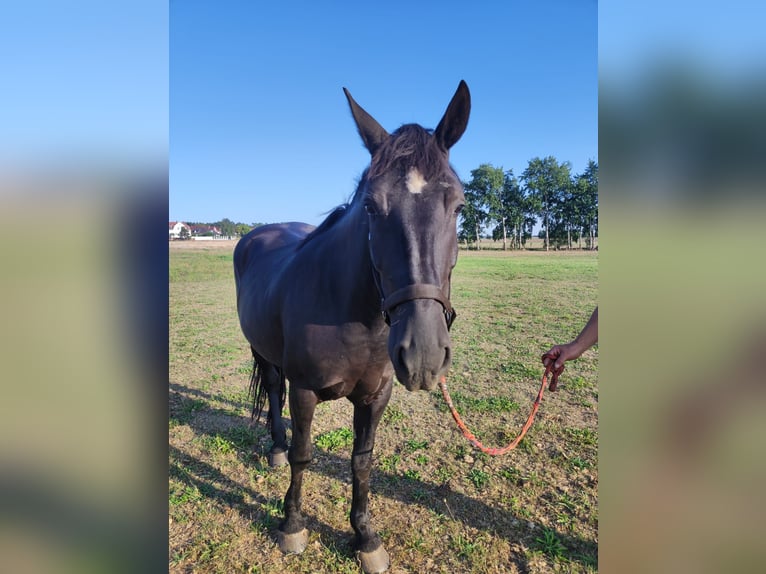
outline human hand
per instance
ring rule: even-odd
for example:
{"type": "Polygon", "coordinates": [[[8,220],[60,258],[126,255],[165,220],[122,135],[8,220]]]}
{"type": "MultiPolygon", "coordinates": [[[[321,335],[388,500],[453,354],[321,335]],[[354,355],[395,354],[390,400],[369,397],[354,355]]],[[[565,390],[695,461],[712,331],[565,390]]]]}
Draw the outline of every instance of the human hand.
{"type": "Polygon", "coordinates": [[[552,347],[548,352],[542,355],[542,361],[546,368],[553,372],[553,377],[549,387],[551,391],[555,391],[559,375],[564,371],[564,362],[580,357],[583,352],[595,344],[598,340],[598,307],[596,307],[587,323],[578,336],[574,340],[569,343],[552,347]]]}
{"type": "Polygon", "coordinates": [[[556,345],[547,352],[542,355],[542,363],[547,367],[552,364],[551,371],[560,373],[564,367],[564,362],[580,357],[583,351],[575,342],[565,344],[556,345]]]}
{"type": "Polygon", "coordinates": [[[557,388],[558,379],[564,369],[564,365],[566,361],[578,358],[582,354],[583,350],[574,342],[570,343],[561,345],[556,345],[547,352],[542,355],[542,361],[547,370],[549,368],[552,374],[552,379],[548,388],[554,393],[557,388]]]}

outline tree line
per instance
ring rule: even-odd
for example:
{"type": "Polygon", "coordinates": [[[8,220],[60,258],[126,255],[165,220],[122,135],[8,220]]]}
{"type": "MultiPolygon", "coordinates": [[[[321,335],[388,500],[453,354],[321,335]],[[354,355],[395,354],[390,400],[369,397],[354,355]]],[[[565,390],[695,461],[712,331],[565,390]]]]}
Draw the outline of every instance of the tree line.
{"type": "Polygon", "coordinates": [[[480,237],[487,235],[497,241],[502,240],[503,249],[521,249],[531,237],[536,223],[541,222],[539,237],[544,240],[545,249],[586,245],[585,249],[595,249],[595,239],[598,235],[598,164],[591,159],[582,174],[572,174],[570,162],[559,162],[552,156],[530,159],[527,167],[518,178],[511,169],[506,171],[490,164],[483,164],[471,171],[471,181],[463,182],[466,200],[458,228],[458,239],[469,247],[480,248],[480,237]]]}
{"type": "MultiPolygon", "coordinates": [[[[486,163],[471,171],[471,180],[463,183],[466,201],[458,225],[458,239],[469,247],[479,249],[481,237],[490,237],[496,241],[502,240],[502,249],[522,249],[533,235],[533,231],[538,222],[542,225],[538,236],[544,240],[545,249],[577,246],[595,250],[595,240],[598,235],[598,163],[591,159],[582,174],[572,174],[570,162],[559,162],[552,155],[544,158],[535,157],[529,161],[526,169],[517,177],[512,171],[486,163]]],[[[211,225],[217,227],[224,236],[243,236],[263,223],[241,223],[225,218],[213,223],[188,222],[189,225],[211,225]]]]}

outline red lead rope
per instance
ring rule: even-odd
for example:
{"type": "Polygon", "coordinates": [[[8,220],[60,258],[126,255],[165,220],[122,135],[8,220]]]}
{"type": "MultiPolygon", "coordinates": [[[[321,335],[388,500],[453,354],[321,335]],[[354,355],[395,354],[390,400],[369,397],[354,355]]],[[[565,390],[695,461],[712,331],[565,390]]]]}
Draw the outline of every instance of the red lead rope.
{"type": "Polygon", "coordinates": [[[557,371],[553,371],[552,363],[546,369],[542,377],[541,386],[533,405],[532,409],[519,435],[511,443],[504,447],[500,448],[493,448],[485,447],[471,432],[462,420],[453,404],[447,389],[446,378],[443,376],[439,384],[444,398],[450,410],[453,417],[465,438],[475,447],[481,451],[491,456],[497,456],[505,454],[516,447],[525,435],[533,423],[534,417],[542,400],[544,390],[548,382],[548,377],[549,373],[554,373],[549,387],[552,392],[555,392],[558,380],[558,376],[563,369],[563,367],[557,371]]]}

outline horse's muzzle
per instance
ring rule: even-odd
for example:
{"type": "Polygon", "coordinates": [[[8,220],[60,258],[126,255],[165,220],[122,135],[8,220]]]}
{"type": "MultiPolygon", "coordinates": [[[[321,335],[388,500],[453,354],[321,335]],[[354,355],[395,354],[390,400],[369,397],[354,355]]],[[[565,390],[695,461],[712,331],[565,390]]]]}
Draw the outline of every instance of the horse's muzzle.
{"type": "Polygon", "coordinates": [[[446,374],[451,362],[451,343],[442,305],[437,301],[429,299],[418,299],[401,304],[392,312],[388,348],[397,378],[408,390],[433,390],[441,377],[446,374]]]}

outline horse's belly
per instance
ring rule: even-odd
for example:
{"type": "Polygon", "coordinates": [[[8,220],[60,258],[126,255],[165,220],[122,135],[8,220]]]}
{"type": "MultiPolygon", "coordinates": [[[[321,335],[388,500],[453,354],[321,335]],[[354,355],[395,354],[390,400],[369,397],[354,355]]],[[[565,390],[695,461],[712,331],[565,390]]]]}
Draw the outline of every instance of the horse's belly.
{"type": "Polygon", "coordinates": [[[318,389],[316,393],[320,401],[327,401],[334,400],[348,396],[353,390],[356,385],[356,383],[341,381],[341,382],[325,387],[318,389]]]}

